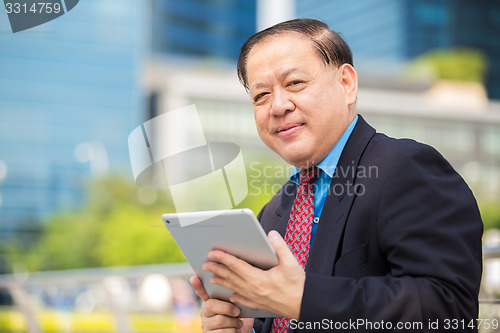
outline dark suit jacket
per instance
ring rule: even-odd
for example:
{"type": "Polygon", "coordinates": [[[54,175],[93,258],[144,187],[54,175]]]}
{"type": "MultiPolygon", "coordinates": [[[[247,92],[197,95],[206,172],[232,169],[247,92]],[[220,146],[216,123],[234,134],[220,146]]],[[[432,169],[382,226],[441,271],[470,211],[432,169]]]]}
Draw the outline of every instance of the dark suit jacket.
{"type": "MultiPolygon", "coordinates": [[[[438,323],[438,329],[431,332],[444,332],[453,319],[467,323],[478,315],[478,295],[482,270],[482,252],[481,241],[483,226],[475,199],[464,181],[435,149],[408,139],[394,139],[378,133],[360,117],[341,156],[327,196],[305,270],[306,278],[299,320],[305,325],[309,323],[325,323],[324,319],[331,320],[331,325],[362,319],[367,323],[357,327],[344,325],[345,331],[365,332],[379,325],[374,331],[384,331],[380,323],[392,322],[394,332],[398,323],[421,323],[424,329],[408,330],[403,332],[426,332],[429,322],[438,323]]],[[[260,212],[259,218],[265,231],[276,230],[284,236],[289,215],[297,187],[289,181],[260,212]]],[[[256,320],[255,330],[269,333],[272,319],[256,320]]],[[[476,331],[460,324],[457,331],[476,331]]],[[[288,331],[305,332],[305,328],[288,331]]]]}

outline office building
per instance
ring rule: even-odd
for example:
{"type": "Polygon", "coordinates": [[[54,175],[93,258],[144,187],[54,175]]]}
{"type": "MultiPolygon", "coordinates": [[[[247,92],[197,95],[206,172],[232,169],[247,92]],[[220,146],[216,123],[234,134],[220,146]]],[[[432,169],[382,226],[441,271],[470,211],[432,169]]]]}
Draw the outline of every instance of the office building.
{"type": "Polygon", "coordinates": [[[486,86],[489,98],[500,100],[500,2],[484,0],[475,1],[457,0],[364,0],[347,2],[339,0],[326,1],[320,0],[297,0],[297,16],[321,19],[328,23],[333,29],[341,33],[352,48],[356,64],[378,75],[382,75],[403,69],[406,62],[430,50],[460,47],[474,48],[481,51],[488,59],[489,66],[486,79],[486,86]]]}
{"type": "Polygon", "coordinates": [[[41,221],[55,211],[74,209],[81,205],[90,179],[111,171],[130,176],[127,137],[131,130],[144,119],[144,98],[139,79],[146,54],[149,18],[147,2],[130,0],[83,0],[68,13],[43,25],[14,34],[10,30],[9,22],[5,10],[0,12],[0,132],[0,243],[14,232],[35,232],[41,221]]]}
{"type": "Polygon", "coordinates": [[[246,39],[256,31],[256,1],[238,0],[185,0],[181,1],[169,0],[153,0],[152,48],[155,53],[186,58],[193,57],[220,60],[237,60],[239,49],[246,39]]]}

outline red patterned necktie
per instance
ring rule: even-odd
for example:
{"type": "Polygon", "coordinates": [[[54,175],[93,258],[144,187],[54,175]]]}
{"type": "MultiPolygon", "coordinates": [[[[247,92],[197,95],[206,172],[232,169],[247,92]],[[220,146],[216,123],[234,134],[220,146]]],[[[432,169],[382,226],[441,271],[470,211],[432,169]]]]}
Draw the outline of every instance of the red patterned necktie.
{"type": "MultiPolygon", "coordinates": [[[[300,172],[300,182],[290,215],[285,236],[285,240],[288,246],[298,261],[300,265],[304,268],[308,258],[309,253],[312,225],[314,214],[314,193],[312,184],[319,174],[320,169],[313,167],[300,172]]],[[[273,322],[271,333],[279,333],[286,332],[288,328],[290,319],[285,317],[276,317],[273,322]]]]}

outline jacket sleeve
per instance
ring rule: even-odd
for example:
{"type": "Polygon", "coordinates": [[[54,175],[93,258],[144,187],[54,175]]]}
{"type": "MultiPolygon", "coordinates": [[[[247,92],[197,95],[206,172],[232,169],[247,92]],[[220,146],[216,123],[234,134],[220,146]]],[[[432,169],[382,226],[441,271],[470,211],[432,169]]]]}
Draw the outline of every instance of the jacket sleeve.
{"type": "Polygon", "coordinates": [[[447,327],[455,327],[458,332],[477,332],[473,325],[478,314],[478,295],[482,269],[482,250],[481,241],[483,226],[475,200],[468,186],[439,153],[429,146],[409,143],[407,147],[399,152],[399,156],[387,161],[386,168],[380,173],[380,194],[376,219],[376,236],[380,251],[387,262],[390,271],[384,276],[367,276],[356,279],[307,273],[300,315],[300,322],[321,322],[327,319],[334,323],[356,321],[364,326],[343,325],[344,331],[399,331],[398,325],[408,325],[403,331],[434,332],[447,331],[447,327]],[[439,326],[437,330],[428,327],[437,322],[439,326]],[[379,325],[376,329],[368,323],[379,325]],[[410,324],[414,330],[408,329],[410,324]]]}

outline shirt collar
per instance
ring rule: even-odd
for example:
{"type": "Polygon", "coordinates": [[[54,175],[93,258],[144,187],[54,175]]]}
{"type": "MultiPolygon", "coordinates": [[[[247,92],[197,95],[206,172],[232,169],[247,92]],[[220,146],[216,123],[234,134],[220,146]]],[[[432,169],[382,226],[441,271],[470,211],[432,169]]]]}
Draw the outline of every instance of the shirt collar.
{"type": "MultiPolygon", "coordinates": [[[[358,115],[356,115],[352,122],[349,125],[341,137],[332,149],[328,154],[317,166],[319,168],[331,179],[333,176],[334,172],[344,148],[356,124],[358,119],[358,115]]],[[[299,175],[300,170],[293,166],[290,178],[291,181],[297,184],[299,183],[299,175]]]]}

